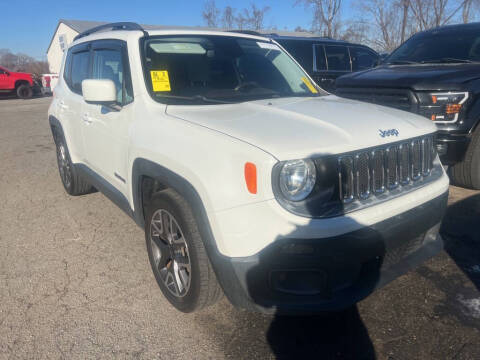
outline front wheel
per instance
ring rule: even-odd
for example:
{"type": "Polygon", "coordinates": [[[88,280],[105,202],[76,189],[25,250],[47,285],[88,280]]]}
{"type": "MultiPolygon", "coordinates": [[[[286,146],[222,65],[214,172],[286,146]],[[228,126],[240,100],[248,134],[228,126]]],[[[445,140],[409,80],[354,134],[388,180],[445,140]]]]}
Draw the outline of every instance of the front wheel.
{"type": "Polygon", "coordinates": [[[474,132],[463,161],[452,166],[450,172],[453,184],[459,186],[476,190],[480,190],[480,124],[474,132]]]}
{"type": "Polygon", "coordinates": [[[147,250],[152,269],[157,282],[165,297],[174,307],[183,312],[192,312],[213,304],[220,299],[223,294],[207,256],[192,210],[186,200],[172,189],[168,189],[154,195],[147,209],[147,218],[145,230],[147,250]]]}

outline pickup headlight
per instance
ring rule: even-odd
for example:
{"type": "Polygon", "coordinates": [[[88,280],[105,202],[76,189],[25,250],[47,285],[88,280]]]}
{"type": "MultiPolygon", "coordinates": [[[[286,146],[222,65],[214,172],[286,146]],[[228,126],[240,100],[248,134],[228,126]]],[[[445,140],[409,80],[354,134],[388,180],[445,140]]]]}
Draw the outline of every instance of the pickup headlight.
{"type": "Polygon", "coordinates": [[[279,178],[279,184],[281,192],[286,199],[290,201],[301,201],[308,197],[313,190],[316,180],[316,171],[315,166],[312,160],[307,159],[305,160],[298,160],[288,161],[284,163],[280,171],[279,178]]]}
{"type": "Polygon", "coordinates": [[[435,122],[456,122],[469,96],[468,92],[433,92],[429,93],[417,93],[419,99],[420,113],[435,122]]]}

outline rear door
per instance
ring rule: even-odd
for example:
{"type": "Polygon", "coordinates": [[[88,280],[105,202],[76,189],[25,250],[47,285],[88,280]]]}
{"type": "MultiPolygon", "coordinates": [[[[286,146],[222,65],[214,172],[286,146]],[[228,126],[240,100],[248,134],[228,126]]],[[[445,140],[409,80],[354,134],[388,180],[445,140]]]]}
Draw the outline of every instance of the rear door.
{"type": "Polygon", "coordinates": [[[351,46],[349,47],[352,64],[352,71],[354,72],[359,71],[366,70],[375,66],[378,62],[379,58],[378,54],[371,50],[367,48],[356,46],[351,46]]]}
{"type": "Polygon", "coordinates": [[[83,110],[83,134],[89,167],[120,191],[125,195],[127,194],[127,168],[128,146],[128,134],[129,122],[132,117],[132,108],[133,96],[126,43],[119,40],[103,40],[92,42],[92,70],[90,78],[95,79],[108,79],[114,82],[117,92],[117,101],[118,109],[114,109],[101,105],[84,103],[83,110]]]}
{"type": "Polygon", "coordinates": [[[9,75],[5,69],[0,68],[0,91],[3,90],[9,89],[8,82],[9,84],[9,75]]]}
{"type": "Polygon", "coordinates": [[[351,72],[352,70],[352,66],[350,58],[350,53],[347,46],[343,45],[335,45],[325,44],[323,45],[316,45],[315,52],[316,56],[315,61],[318,73],[317,77],[320,84],[326,91],[333,92],[335,89],[335,81],[338,77],[351,72]]]}
{"type": "Polygon", "coordinates": [[[69,151],[73,157],[73,161],[79,161],[84,162],[86,157],[82,134],[82,130],[83,122],[82,118],[83,100],[81,84],[84,79],[88,78],[90,66],[90,58],[89,43],[83,43],[70,49],[67,55],[64,67],[64,74],[63,74],[65,86],[60,91],[56,93],[58,110],[58,114],[64,128],[64,132],[67,137],[69,151]]]}

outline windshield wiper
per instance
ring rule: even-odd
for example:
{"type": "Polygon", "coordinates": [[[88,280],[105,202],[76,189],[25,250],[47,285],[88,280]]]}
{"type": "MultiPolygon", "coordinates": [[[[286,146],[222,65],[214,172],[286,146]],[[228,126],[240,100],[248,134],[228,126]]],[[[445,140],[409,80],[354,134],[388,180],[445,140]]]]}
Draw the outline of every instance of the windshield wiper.
{"type": "Polygon", "coordinates": [[[417,64],[419,63],[415,61],[401,60],[396,60],[392,61],[386,62],[387,65],[404,65],[413,64],[417,64]]]}
{"type": "Polygon", "coordinates": [[[467,59],[462,59],[447,57],[444,58],[436,59],[422,61],[422,63],[472,63],[475,62],[467,59]]]}
{"type": "Polygon", "coordinates": [[[165,94],[155,94],[156,97],[162,97],[172,99],[189,100],[196,101],[198,100],[206,102],[215,103],[227,104],[231,104],[233,102],[221,100],[209,98],[202,95],[186,96],[181,96],[165,94]]]}

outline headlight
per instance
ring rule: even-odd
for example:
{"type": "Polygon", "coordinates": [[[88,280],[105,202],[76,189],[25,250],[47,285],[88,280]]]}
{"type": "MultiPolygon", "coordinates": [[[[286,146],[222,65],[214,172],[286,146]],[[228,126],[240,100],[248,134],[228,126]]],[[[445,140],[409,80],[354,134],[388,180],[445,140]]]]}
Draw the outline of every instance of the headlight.
{"type": "Polygon", "coordinates": [[[467,100],[469,96],[469,92],[450,92],[438,93],[418,93],[420,105],[420,113],[435,122],[453,122],[457,121],[460,113],[462,111],[463,105],[467,100]]]}
{"type": "Polygon", "coordinates": [[[312,160],[307,159],[305,160],[300,160],[286,161],[283,165],[279,175],[279,183],[281,192],[286,199],[290,201],[301,201],[308,197],[308,196],[312,191],[315,185],[316,179],[316,171],[315,166],[312,160]]]}

